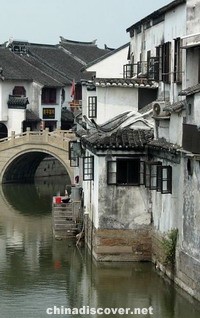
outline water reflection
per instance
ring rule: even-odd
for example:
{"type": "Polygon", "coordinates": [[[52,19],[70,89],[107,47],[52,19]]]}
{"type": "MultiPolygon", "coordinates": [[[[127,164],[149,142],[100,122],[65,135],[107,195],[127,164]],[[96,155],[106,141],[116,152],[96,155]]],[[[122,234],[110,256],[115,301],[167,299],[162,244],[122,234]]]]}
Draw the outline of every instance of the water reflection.
{"type": "MultiPolygon", "coordinates": [[[[52,237],[51,220],[51,197],[62,186],[49,185],[42,183],[34,188],[26,185],[29,193],[26,205],[23,201],[25,194],[24,185],[9,186],[0,191],[0,317],[9,318],[39,318],[48,317],[46,309],[55,305],[59,308],[63,306],[73,308],[86,306],[95,307],[121,307],[125,308],[146,307],[153,306],[153,314],[145,317],[164,318],[200,318],[200,310],[197,303],[183,293],[179,292],[169,281],[160,277],[150,263],[94,263],[85,249],[76,249],[73,240],[67,241],[57,241],[52,237]],[[25,209],[29,202],[30,207],[25,209]]],[[[98,315],[89,315],[80,314],[75,317],[99,317],[98,315]]],[[[119,315],[99,315],[101,317],[116,317],[119,315]]],[[[137,317],[137,315],[126,315],[126,317],[137,317]]],[[[62,318],[67,315],[54,315],[62,318]]],[[[74,317],[70,314],[66,317],[74,317]]]]}

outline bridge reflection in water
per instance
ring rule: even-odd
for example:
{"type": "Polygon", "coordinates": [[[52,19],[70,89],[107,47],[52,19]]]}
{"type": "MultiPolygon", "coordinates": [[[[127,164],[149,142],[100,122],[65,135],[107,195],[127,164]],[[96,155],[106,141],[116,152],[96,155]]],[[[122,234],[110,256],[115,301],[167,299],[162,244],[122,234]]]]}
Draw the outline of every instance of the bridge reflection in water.
{"type": "MultiPolygon", "coordinates": [[[[151,263],[96,263],[92,261],[90,256],[84,248],[80,249],[76,248],[73,241],[57,241],[52,237],[51,220],[51,197],[61,186],[65,187],[66,179],[60,178],[55,187],[55,177],[52,183],[46,181],[33,185],[5,185],[0,190],[0,317],[9,318],[39,318],[48,317],[45,310],[49,307],[60,306],[73,308],[85,306],[96,307],[108,307],[139,308],[153,306],[153,318],[200,318],[200,311],[197,302],[179,291],[170,283],[159,276],[151,263]]],[[[118,317],[113,315],[101,315],[101,317],[118,317]]],[[[86,315],[90,317],[99,317],[96,315],[86,315]]],[[[86,316],[79,314],[79,318],[86,316]]],[[[66,317],[62,314],[58,317],[66,317]]],[[[68,315],[67,317],[75,317],[68,315]]]]}

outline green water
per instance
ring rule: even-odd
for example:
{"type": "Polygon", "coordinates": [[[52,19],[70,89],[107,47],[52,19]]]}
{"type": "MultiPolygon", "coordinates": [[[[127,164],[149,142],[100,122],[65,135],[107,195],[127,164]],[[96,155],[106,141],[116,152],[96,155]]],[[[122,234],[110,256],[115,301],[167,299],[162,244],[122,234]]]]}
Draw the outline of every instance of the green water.
{"type": "Polygon", "coordinates": [[[0,317],[5,318],[81,317],[143,317],[166,318],[200,318],[200,307],[198,303],[177,288],[167,280],[162,278],[151,263],[95,263],[86,249],[76,247],[73,241],[58,241],[53,238],[51,226],[51,197],[59,191],[63,192],[67,182],[64,178],[56,180],[54,177],[53,182],[49,179],[38,182],[34,185],[5,185],[0,191],[0,317]],[[130,308],[133,313],[135,308],[150,310],[147,314],[131,314],[125,315],[115,314],[86,314],[90,308],[103,308],[108,313],[111,308],[130,308]],[[61,313],[65,308],[82,308],[82,313],[75,315],[61,313]],[[56,307],[56,313],[48,316],[47,312],[52,313],[56,307]]]}

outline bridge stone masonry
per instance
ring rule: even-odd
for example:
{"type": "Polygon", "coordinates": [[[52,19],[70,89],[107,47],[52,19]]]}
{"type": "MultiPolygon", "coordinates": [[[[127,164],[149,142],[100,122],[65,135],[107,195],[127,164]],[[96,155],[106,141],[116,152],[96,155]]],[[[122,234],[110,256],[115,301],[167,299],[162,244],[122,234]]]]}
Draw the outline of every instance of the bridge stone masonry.
{"type": "Polygon", "coordinates": [[[34,179],[35,172],[41,161],[48,155],[50,155],[57,159],[65,168],[69,176],[72,184],[73,182],[73,169],[70,165],[70,162],[68,158],[69,140],[75,139],[75,135],[72,131],[57,130],[50,133],[48,128],[42,131],[31,131],[28,127],[26,132],[17,135],[13,131],[10,137],[0,139],[0,183],[18,182],[33,181],[34,179]]]}

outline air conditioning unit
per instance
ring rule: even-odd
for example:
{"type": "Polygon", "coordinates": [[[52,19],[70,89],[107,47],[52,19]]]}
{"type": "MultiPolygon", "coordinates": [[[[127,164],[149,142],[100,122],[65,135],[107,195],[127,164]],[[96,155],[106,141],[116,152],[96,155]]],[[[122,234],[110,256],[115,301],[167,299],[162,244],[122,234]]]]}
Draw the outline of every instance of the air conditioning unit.
{"type": "Polygon", "coordinates": [[[154,102],[153,103],[153,115],[156,117],[165,117],[169,116],[169,112],[163,109],[169,105],[169,103],[165,101],[156,101],[154,102]]]}

